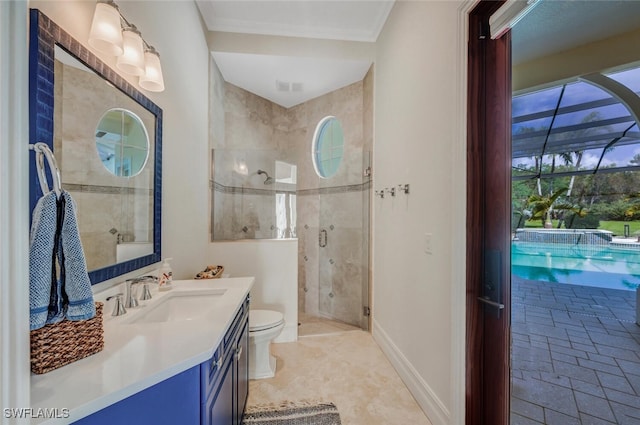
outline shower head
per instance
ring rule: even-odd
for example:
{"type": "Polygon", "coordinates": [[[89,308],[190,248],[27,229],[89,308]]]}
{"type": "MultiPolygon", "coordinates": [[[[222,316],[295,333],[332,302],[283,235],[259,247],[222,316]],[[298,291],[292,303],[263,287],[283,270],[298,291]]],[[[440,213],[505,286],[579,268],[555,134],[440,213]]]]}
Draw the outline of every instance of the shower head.
{"type": "Polygon", "coordinates": [[[263,184],[268,185],[272,184],[276,181],[271,177],[269,176],[267,172],[262,170],[258,170],[257,173],[259,175],[263,174],[267,177],[266,178],[263,184]]]}

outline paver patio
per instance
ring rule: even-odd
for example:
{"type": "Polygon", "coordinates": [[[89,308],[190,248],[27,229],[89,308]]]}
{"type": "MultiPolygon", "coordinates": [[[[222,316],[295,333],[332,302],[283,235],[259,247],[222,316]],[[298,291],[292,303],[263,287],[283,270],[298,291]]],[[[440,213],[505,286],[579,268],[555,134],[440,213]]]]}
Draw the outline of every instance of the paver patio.
{"type": "Polygon", "coordinates": [[[594,425],[605,424],[640,425],[640,326],[635,324],[636,292],[527,280],[512,275],[512,352],[511,425],[547,424],[552,425],[594,425]]]}

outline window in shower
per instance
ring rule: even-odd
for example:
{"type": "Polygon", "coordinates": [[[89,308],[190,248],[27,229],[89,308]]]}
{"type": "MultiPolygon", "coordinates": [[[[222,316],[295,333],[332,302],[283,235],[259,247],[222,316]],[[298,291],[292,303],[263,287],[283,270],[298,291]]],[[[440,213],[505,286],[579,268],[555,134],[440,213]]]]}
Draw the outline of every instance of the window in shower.
{"type": "Polygon", "coordinates": [[[339,120],[333,116],[327,116],[320,121],[317,126],[314,134],[312,148],[312,155],[313,163],[316,173],[322,178],[329,178],[335,175],[342,160],[344,151],[344,139],[342,127],[339,120]]]}

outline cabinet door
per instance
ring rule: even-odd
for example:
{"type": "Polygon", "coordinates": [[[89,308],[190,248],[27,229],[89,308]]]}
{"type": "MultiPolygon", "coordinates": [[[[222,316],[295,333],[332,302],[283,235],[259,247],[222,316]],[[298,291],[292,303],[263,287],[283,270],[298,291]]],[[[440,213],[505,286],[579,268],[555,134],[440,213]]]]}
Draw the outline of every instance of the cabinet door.
{"type": "Polygon", "coordinates": [[[234,408],[235,410],[234,425],[240,425],[245,408],[249,389],[249,379],[248,375],[249,367],[249,347],[248,322],[247,322],[238,339],[236,359],[236,366],[235,370],[236,374],[236,394],[237,398],[234,408]]]}
{"type": "Polygon", "coordinates": [[[234,398],[233,371],[235,363],[234,356],[229,355],[223,364],[222,369],[222,376],[220,385],[215,388],[209,396],[208,401],[202,406],[203,410],[203,424],[208,425],[232,425],[234,417],[233,402],[234,398]]]}

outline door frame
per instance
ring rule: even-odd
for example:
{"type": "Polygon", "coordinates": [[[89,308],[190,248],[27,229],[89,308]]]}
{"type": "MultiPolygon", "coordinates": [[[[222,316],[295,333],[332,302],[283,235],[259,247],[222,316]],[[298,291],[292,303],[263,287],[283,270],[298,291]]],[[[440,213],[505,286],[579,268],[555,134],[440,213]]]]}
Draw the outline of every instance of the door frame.
{"type": "MultiPolygon", "coordinates": [[[[29,315],[28,254],[29,250],[28,163],[29,159],[27,147],[28,135],[28,6],[25,1],[0,2],[0,169],[4,170],[0,181],[0,198],[3,206],[0,210],[0,350],[2,358],[0,365],[0,405],[4,408],[17,408],[30,406],[29,315]]],[[[18,418],[3,418],[2,423],[19,423],[18,418]]]]}
{"type": "Polygon", "coordinates": [[[469,15],[469,29],[467,113],[467,188],[466,279],[466,356],[465,421],[467,425],[478,424],[507,425],[509,421],[510,374],[510,251],[511,129],[511,46],[510,32],[495,40],[491,40],[488,22],[491,15],[503,5],[504,1],[480,1],[469,15]],[[489,249],[501,251],[500,275],[501,287],[501,301],[505,307],[499,319],[478,303],[484,278],[484,253],[489,249]]]}

